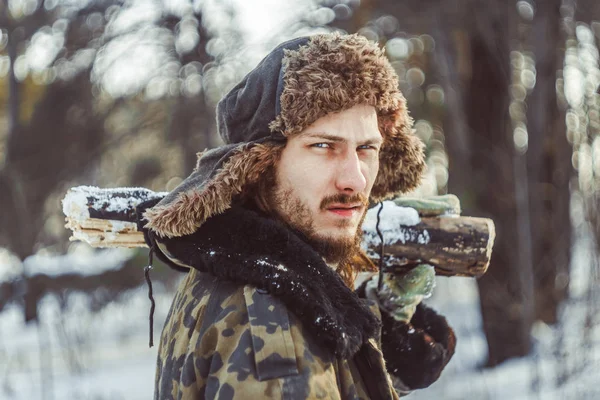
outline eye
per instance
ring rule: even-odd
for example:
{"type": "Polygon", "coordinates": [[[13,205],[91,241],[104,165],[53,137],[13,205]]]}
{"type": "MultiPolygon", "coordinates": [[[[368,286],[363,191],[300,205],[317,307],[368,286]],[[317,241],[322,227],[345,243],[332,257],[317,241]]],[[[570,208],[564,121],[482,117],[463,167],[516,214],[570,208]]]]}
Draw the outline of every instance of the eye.
{"type": "Polygon", "coordinates": [[[357,148],[359,150],[373,150],[378,151],[378,147],[373,145],[362,145],[357,148]]]}
{"type": "Polygon", "coordinates": [[[332,148],[332,147],[331,143],[326,143],[323,142],[319,143],[311,144],[310,147],[319,148],[327,149],[328,148],[332,148]]]}

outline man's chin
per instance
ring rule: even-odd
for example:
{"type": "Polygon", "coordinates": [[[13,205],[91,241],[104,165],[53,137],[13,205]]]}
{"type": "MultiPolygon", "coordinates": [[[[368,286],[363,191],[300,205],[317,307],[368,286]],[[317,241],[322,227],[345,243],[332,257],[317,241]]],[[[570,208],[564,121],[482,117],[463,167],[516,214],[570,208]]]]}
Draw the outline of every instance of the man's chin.
{"type": "Polygon", "coordinates": [[[341,234],[338,230],[329,235],[322,234],[318,235],[311,235],[308,239],[315,250],[329,263],[338,263],[345,260],[354,254],[358,249],[360,242],[360,237],[356,235],[356,231],[341,234]]]}
{"type": "Polygon", "coordinates": [[[315,229],[315,234],[319,237],[325,238],[329,238],[334,240],[341,239],[348,237],[352,237],[356,231],[356,229],[351,229],[353,228],[349,226],[339,227],[333,226],[329,226],[325,228],[321,228],[317,227],[315,229]]]}
{"type": "Polygon", "coordinates": [[[334,240],[342,240],[350,238],[354,238],[358,229],[358,221],[350,221],[348,220],[343,223],[338,222],[320,226],[315,226],[314,230],[318,236],[330,238],[334,240]]]}

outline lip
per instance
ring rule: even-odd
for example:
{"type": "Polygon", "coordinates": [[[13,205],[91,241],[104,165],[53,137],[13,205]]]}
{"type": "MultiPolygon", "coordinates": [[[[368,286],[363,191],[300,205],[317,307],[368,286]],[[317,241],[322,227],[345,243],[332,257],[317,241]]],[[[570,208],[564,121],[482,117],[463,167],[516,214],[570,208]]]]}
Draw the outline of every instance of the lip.
{"type": "Polygon", "coordinates": [[[328,206],[327,205],[327,209],[331,209],[335,208],[337,209],[342,208],[349,209],[353,208],[357,209],[362,207],[363,205],[360,203],[346,204],[336,203],[335,203],[328,206]]]}
{"type": "Polygon", "coordinates": [[[343,217],[352,217],[356,213],[360,212],[362,209],[362,205],[359,204],[355,205],[349,205],[346,204],[342,205],[333,205],[329,206],[326,210],[336,215],[343,217]]]}

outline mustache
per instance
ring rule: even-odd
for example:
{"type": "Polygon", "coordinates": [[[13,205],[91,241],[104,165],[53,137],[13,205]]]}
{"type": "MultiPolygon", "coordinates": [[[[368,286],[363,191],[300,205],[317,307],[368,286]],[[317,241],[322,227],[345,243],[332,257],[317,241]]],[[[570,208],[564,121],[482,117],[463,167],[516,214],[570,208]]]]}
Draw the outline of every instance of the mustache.
{"type": "Polygon", "coordinates": [[[329,206],[332,204],[351,204],[360,203],[366,207],[369,203],[368,204],[368,199],[363,193],[359,193],[352,195],[348,195],[341,193],[335,195],[327,196],[321,201],[320,208],[321,210],[325,210],[329,206]]]}

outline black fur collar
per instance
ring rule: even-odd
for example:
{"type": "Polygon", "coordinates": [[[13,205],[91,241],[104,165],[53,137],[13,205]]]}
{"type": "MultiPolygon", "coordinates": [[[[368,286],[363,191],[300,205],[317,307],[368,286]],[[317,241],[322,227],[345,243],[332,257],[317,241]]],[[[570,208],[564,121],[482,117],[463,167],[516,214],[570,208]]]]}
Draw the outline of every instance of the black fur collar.
{"type": "Polygon", "coordinates": [[[279,297],[287,306],[315,336],[324,348],[343,358],[350,358],[357,352],[364,341],[376,335],[380,325],[379,321],[360,300],[357,295],[344,284],[342,280],[300,236],[281,223],[250,210],[237,206],[206,221],[194,234],[170,239],[160,239],[170,254],[166,255],[194,268],[220,278],[252,285],[279,297]]]}

